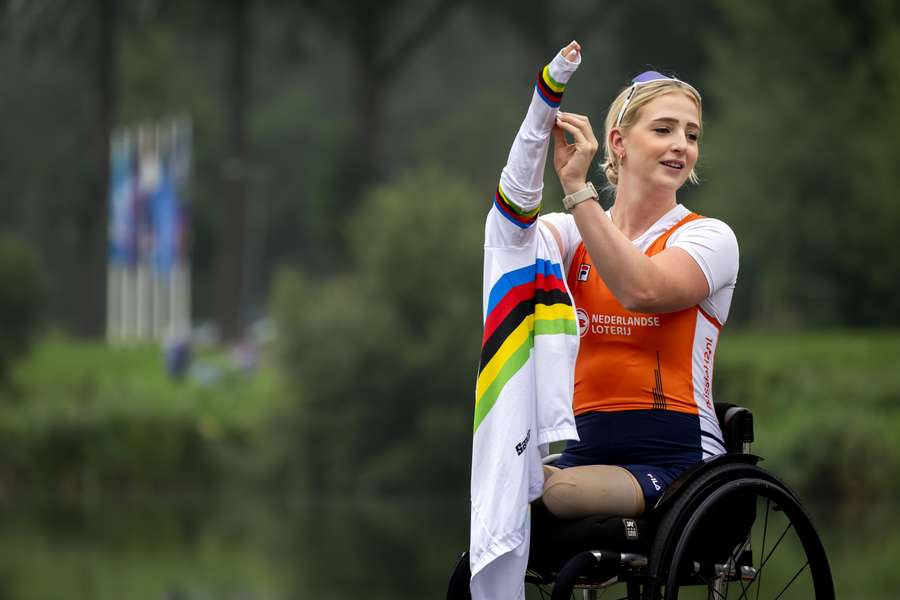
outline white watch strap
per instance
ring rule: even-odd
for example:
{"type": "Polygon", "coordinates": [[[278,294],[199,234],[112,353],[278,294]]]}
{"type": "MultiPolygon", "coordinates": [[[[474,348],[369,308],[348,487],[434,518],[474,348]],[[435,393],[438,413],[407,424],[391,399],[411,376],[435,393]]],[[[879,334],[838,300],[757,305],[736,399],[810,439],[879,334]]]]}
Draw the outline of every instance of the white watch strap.
{"type": "Polygon", "coordinates": [[[577,205],[592,198],[599,201],[599,195],[595,188],[591,182],[587,182],[586,187],[576,192],[564,196],[563,200],[563,204],[566,210],[570,211],[577,205]]]}

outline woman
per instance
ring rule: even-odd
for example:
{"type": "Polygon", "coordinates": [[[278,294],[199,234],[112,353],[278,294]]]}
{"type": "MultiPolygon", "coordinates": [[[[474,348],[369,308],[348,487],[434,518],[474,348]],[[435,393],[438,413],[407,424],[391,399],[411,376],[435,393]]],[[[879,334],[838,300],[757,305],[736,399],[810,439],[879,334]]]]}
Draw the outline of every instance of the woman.
{"type": "Polygon", "coordinates": [[[555,467],[546,467],[543,503],[557,517],[568,518],[599,513],[636,516],[653,507],[673,480],[697,462],[724,451],[711,396],[713,362],[720,329],[726,321],[738,269],[738,246],[730,227],[718,220],[698,216],[677,202],[676,193],[688,180],[694,181],[702,128],[700,95],[691,85],[650,71],[635,78],[612,102],[605,123],[603,170],[615,197],[610,211],[603,211],[587,175],[599,145],[586,116],[559,112],[553,129],[555,169],[566,197],[567,214],[550,214],[540,218],[559,243],[578,317],[581,342],[575,369],[574,409],[580,442],[570,442],[555,467]]]}
{"type": "Polygon", "coordinates": [[[719,221],[698,217],[676,202],[676,192],[691,177],[697,160],[701,126],[700,95],[689,85],[654,73],[640,76],[616,98],[607,117],[605,171],[616,197],[611,211],[604,213],[586,176],[599,145],[585,116],[558,112],[568,82],[580,64],[580,45],[572,41],[538,73],[529,107],[511,148],[485,226],[484,331],[476,391],[473,445],[471,522],[469,554],[472,598],[524,598],[523,579],[530,542],[529,502],[540,497],[551,512],[562,519],[598,513],[634,516],[653,506],[669,484],[690,465],[724,450],[711,399],[712,365],[719,329],[726,319],[737,270],[737,244],[729,228],[719,221]],[[555,139],[554,162],[570,213],[540,217],[544,168],[551,137],[555,139]],[[555,467],[541,467],[541,457],[553,441],[581,439],[569,445],[555,467]]]}

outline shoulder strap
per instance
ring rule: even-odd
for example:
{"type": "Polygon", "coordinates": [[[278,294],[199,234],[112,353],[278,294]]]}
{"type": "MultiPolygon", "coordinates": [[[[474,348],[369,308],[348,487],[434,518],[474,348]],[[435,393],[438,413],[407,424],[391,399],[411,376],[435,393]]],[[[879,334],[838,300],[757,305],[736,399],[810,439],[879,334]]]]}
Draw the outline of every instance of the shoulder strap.
{"type": "Polygon", "coordinates": [[[669,239],[676,230],[685,224],[695,220],[703,218],[701,215],[691,212],[679,221],[672,227],[653,242],[646,251],[647,256],[652,256],[664,250],[669,239]]]}

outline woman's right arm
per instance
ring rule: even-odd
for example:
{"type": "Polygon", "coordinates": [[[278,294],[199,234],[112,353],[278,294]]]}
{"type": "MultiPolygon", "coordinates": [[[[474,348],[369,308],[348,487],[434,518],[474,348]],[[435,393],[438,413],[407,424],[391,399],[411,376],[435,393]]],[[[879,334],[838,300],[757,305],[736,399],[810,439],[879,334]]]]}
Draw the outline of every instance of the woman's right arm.
{"type": "Polygon", "coordinates": [[[540,211],[544,171],[551,135],[561,99],[568,81],[580,63],[580,45],[574,41],[564,48],[538,74],[528,111],[513,143],[494,198],[494,205],[489,219],[497,219],[497,227],[488,227],[487,246],[518,246],[526,244],[533,235],[534,225],[540,211]]]}

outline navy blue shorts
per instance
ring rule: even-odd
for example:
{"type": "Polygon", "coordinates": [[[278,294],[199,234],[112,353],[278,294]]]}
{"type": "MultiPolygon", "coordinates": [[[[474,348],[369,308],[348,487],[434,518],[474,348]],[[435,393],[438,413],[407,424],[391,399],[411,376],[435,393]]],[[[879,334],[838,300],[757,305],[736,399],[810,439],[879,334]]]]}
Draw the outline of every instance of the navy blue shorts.
{"type": "Polygon", "coordinates": [[[665,491],[683,472],[701,461],[702,456],[699,420],[697,416],[662,410],[636,410],[616,412],[592,412],[576,416],[576,424],[581,441],[568,443],[561,457],[554,465],[561,468],[576,466],[600,464],[619,466],[633,474],[643,490],[647,510],[654,507],[665,491]]]}

